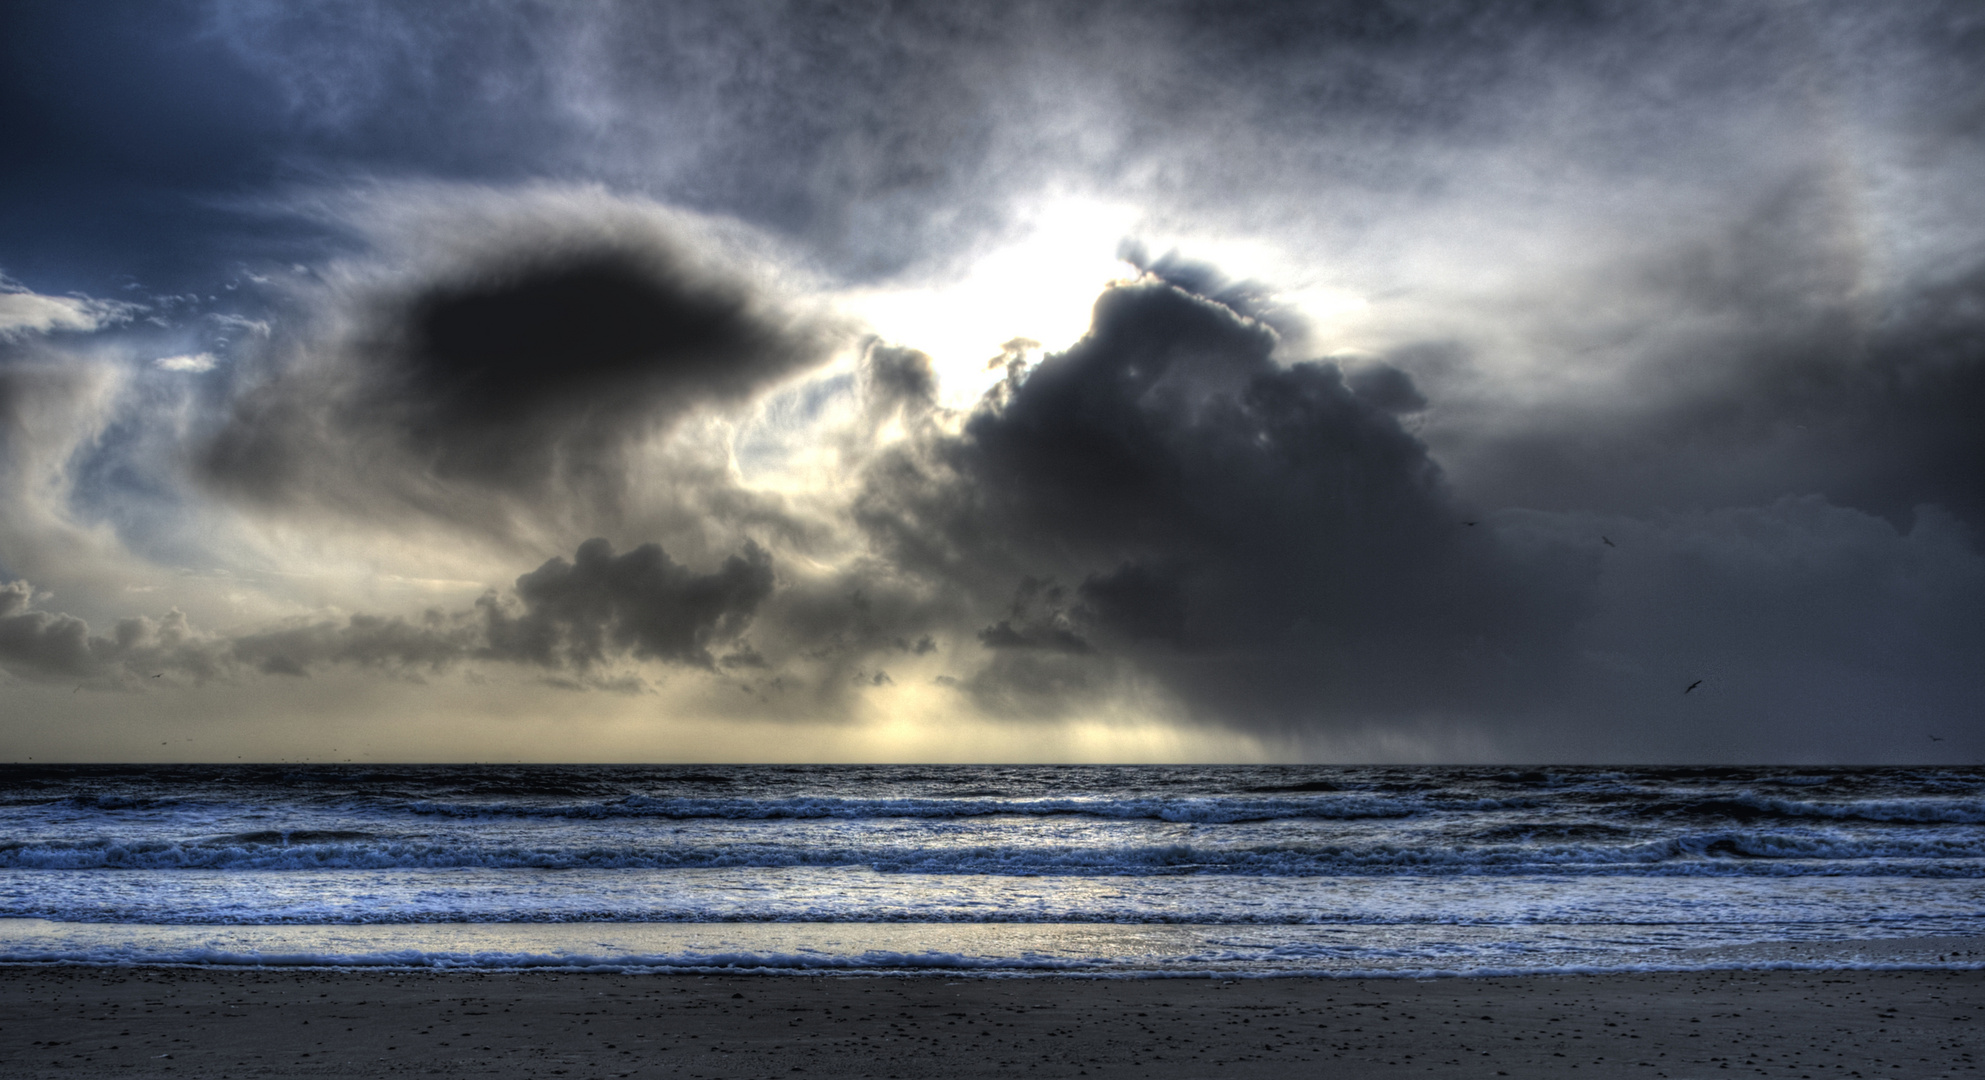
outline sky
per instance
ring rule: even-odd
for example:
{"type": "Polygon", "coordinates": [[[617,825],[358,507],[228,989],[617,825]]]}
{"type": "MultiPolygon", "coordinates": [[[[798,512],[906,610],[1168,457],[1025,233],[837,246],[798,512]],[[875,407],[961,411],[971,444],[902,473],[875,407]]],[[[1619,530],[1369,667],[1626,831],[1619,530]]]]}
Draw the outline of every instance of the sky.
{"type": "Polygon", "coordinates": [[[1967,763],[1985,760],[1985,10],[1970,2],[1839,2],[778,3],[22,0],[0,15],[0,759],[156,761],[1086,761],[1967,763]]]}

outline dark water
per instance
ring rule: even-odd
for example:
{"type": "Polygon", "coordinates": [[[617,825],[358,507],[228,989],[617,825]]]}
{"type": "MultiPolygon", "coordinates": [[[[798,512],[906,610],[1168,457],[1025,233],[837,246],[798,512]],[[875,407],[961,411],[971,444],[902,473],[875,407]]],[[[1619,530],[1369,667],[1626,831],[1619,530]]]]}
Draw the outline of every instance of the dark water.
{"type": "Polygon", "coordinates": [[[1355,767],[1042,767],[188,766],[0,768],[0,920],[0,958],[516,965],[530,963],[856,969],[954,965],[999,970],[1498,970],[1712,963],[1761,946],[1976,936],[1985,925],[1985,769],[1547,769],[1355,767]]]}

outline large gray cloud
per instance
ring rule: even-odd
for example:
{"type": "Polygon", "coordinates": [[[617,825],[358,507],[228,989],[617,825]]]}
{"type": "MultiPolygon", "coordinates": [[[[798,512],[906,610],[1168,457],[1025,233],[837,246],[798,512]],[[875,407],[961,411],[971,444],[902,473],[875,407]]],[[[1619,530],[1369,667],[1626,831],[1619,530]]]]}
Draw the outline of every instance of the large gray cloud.
{"type": "Polygon", "coordinates": [[[226,652],[208,635],[198,634],[182,613],[175,610],[156,620],[141,616],[118,620],[109,636],[93,635],[83,618],[35,609],[34,589],[23,580],[0,584],[0,668],[35,679],[113,680],[146,677],[168,670],[202,679],[219,675],[227,663],[226,652]]]}
{"type": "Polygon", "coordinates": [[[857,514],[895,566],[963,590],[986,620],[975,637],[994,657],[978,685],[988,701],[1012,699],[1033,680],[1057,693],[1115,659],[1152,671],[1188,697],[1202,716],[1239,723],[1293,725],[1344,715],[1487,700],[1503,690],[1495,656],[1523,655],[1526,676],[1556,650],[1576,611],[1576,599],[1546,576],[1529,575],[1454,498],[1424,445],[1404,428],[1398,410],[1418,407],[1409,380],[1395,370],[1366,368],[1349,382],[1335,363],[1277,364],[1275,330],[1226,304],[1156,281],[1112,290],[1098,301],[1094,328],[1078,345],[1010,378],[953,436],[938,428],[875,462],[857,514]]]}
{"type": "Polygon", "coordinates": [[[713,573],[701,576],[674,562],[657,544],[645,544],[617,557],[605,540],[593,539],[580,546],[572,562],[557,558],[518,579],[515,590],[524,611],[516,616],[489,602],[489,653],[554,666],[568,665],[583,670],[605,660],[610,650],[644,658],[716,668],[711,646],[737,639],[774,586],[770,555],[753,543],[713,573]]]}
{"type": "Polygon", "coordinates": [[[407,197],[394,227],[421,230],[428,245],[352,269],[347,277],[301,296],[312,319],[292,340],[273,342],[261,374],[248,378],[197,459],[198,472],[221,492],[270,507],[331,507],[346,515],[387,517],[412,511],[499,532],[506,515],[577,519],[579,529],[611,524],[627,495],[629,452],[700,408],[740,404],[769,384],[823,362],[837,342],[831,327],[720,266],[717,253],[674,228],[661,209],[583,196],[502,197],[471,192],[407,197]]]}
{"type": "MultiPolygon", "coordinates": [[[[1485,510],[1461,500],[1409,423],[1429,405],[1407,376],[1382,364],[1278,363],[1276,331],[1249,313],[1251,291],[1174,262],[1157,279],[1104,294],[1089,337],[1029,370],[1020,365],[970,416],[949,422],[927,401],[920,435],[877,455],[855,512],[890,567],[952,601],[919,608],[972,663],[960,687],[983,709],[1022,717],[1085,710],[1141,684],[1164,687],[1195,717],[1297,740],[1426,721],[1471,733],[1513,754],[1659,757],[1678,752],[1752,758],[1818,753],[1880,755],[1878,724],[1959,733],[1972,746],[1985,675],[1973,659],[1985,645],[1985,560],[1968,530],[1937,505],[1916,506],[1900,525],[1816,494],[1718,510],[1624,511],[1485,510]]],[[[1931,369],[1973,379],[1976,357],[1927,349],[1913,359],[1931,369]]],[[[1859,405],[1823,396],[1814,418],[1851,424],[1859,405]]],[[[1977,460],[1956,452],[1936,458],[1947,476],[1976,476],[1977,460]]]]}

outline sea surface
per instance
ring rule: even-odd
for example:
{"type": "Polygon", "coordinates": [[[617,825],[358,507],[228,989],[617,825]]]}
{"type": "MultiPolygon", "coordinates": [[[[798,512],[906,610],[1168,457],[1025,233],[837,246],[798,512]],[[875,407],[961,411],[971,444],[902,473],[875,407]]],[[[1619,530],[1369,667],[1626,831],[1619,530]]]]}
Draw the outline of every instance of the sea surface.
{"type": "Polygon", "coordinates": [[[895,766],[0,766],[0,962],[781,971],[1234,976],[1271,974],[1406,975],[1747,967],[1985,967],[1985,769],[895,766]]]}

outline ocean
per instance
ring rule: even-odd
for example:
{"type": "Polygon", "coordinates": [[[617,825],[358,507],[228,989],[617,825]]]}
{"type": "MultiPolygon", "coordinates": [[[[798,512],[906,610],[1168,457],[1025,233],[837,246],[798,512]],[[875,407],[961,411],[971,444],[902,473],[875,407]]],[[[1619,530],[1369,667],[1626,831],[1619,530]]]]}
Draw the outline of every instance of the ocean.
{"type": "Polygon", "coordinates": [[[1482,974],[1748,967],[1980,967],[1985,926],[1985,768],[1600,768],[1156,766],[12,766],[0,767],[0,962],[773,972],[1173,976],[1482,974]]]}

